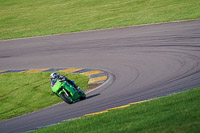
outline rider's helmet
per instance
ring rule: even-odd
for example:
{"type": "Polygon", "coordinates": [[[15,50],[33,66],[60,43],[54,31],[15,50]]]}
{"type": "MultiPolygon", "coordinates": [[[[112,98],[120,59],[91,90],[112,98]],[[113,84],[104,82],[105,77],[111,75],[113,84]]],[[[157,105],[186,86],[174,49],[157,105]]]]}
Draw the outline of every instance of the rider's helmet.
{"type": "Polygon", "coordinates": [[[53,79],[54,79],[58,78],[58,74],[56,73],[52,73],[50,76],[51,81],[53,79]]]}

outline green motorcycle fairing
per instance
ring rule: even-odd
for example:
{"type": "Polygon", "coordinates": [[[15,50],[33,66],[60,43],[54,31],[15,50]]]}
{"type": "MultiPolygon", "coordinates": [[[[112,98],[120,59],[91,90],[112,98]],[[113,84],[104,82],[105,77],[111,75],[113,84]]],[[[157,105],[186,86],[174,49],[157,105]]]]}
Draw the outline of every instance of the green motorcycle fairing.
{"type": "Polygon", "coordinates": [[[62,92],[67,93],[66,90],[69,92],[71,97],[73,101],[79,99],[80,97],[80,96],[77,91],[73,86],[66,82],[61,82],[57,79],[55,83],[51,86],[53,92],[57,94],[59,97],[62,92]]]}

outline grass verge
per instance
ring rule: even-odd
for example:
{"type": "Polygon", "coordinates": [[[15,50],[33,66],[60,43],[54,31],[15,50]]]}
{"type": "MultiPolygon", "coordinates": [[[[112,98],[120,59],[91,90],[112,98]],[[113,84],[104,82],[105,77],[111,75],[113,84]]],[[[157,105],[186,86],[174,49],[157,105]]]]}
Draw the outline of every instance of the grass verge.
{"type": "Polygon", "coordinates": [[[123,132],[130,133],[136,132],[161,133],[159,132],[166,133],[172,132],[191,133],[189,132],[196,133],[200,133],[200,109],[199,111],[200,103],[200,88],[190,90],[169,96],[138,104],[135,104],[125,108],[109,111],[109,112],[92,116],[84,117],[66,122],[50,127],[44,128],[34,131],[34,133],[47,133],[51,132],[58,133],[63,132],[78,133],[76,132],[83,133],[113,133],[111,132],[120,133],[125,133],[123,132]]]}
{"type": "MultiPolygon", "coordinates": [[[[1,85],[0,88],[0,121],[3,120],[14,117],[31,112],[44,108],[62,101],[61,99],[54,95],[52,97],[51,93],[51,89],[49,76],[51,72],[29,73],[25,72],[22,72],[18,73],[1,73],[0,76],[1,85]]],[[[87,89],[89,85],[87,84],[88,82],[88,77],[79,74],[63,73],[61,73],[69,78],[69,79],[74,80],[77,85],[83,90],[87,89]]]]}
{"type": "Polygon", "coordinates": [[[0,0],[0,40],[36,36],[46,35],[53,34],[74,32],[108,28],[134,25],[164,22],[179,20],[200,19],[200,0],[167,0],[163,1],[159,0],[105,0],[107,1],[99,0],[33,0],[0,0]]]}

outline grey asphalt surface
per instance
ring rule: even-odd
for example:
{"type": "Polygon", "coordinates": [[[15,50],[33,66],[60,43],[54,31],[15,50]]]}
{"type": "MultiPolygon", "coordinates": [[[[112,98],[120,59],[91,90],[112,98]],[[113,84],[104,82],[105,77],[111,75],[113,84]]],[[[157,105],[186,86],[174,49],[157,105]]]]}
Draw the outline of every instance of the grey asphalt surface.
{"type": "Polygon", "coordinates": [[[98,69],[106,71],[110,73],[109,81],[103,86],[87,95],[89,99],[70,105],[63,103],[32,113],[8,120],[0,122],[0,132],[4,133],[9,132],[21,132],[36,129],[40,127],[56,123],[65,120],[82,116],[87,114],[130,103],[148,99],[167,95],[200,86],[200,20],[195,20],[184,22],[177,22],[158,24],[129,27],[101,30],[59,35],[20,39],[16,39],[4,41],[0,41],[0,70],[19,69],[54,68],[70,68],[68,67],[98,69]]]}

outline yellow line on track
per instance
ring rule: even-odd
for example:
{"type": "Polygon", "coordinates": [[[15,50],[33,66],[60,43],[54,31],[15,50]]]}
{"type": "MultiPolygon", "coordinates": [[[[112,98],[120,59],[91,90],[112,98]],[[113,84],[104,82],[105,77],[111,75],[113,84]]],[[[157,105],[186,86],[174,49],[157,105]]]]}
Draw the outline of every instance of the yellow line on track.
{"type": "Polygon", "coordinates": [[[97,70],[93,70],[95,71],[91,71],[82,73],[81,74],[88,76],[96,74],[105,73],[103,71],[97,70]]]}
{"type": "Polygon", "coordinates": [[[99,114],[101,114],[109,111],[106,110],[104,111],[98,112],[89,114],[83,115],[85,116],[89,116],[99,114]]]}
{"type": "Polygon", "coordinates": [[[131,105],[132,105],[145,102],[153,100],[154,99],[148,99],[150,100],[146,100],[132,103],[125,105],[117,107],[112,108],[102,111],[89,114],[83,115],[86,116],[90,116],[98,114],[100,114],[108,112],[112,110],[119,109],[123,108],[128,107],[131,105]]]}
{"type": "Polygon", "coordinates": [[[60,72],[73,72],[78,71],[83,69],[81,68],[67,68],[69,69],[60,70],[60,72]]]}
{"type": "Polygon", "coordinates": [[[122,106],[121,106],[108,109],[107,108],[108,111],[117,109],[124,108],[130,106],[130,104],[122,106]]]}
{"type": "Polygon", "coordinates": [[[47,70],[49,69],[47,69],[31,69],[24,72],[41,72],[47,70]]]}
{"type": "Polygon", "coordinates": [[[103,76],[101,77],[93,78],[88,81],[89,84],[92,83],[105,80],[107,79],[107,76],[103,76]]]}

